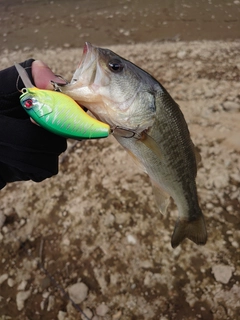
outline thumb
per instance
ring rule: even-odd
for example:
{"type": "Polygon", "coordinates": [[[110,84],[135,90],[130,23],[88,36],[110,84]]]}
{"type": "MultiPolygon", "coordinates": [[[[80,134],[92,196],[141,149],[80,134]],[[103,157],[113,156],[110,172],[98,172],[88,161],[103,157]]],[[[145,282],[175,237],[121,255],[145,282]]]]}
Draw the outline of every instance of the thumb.
{"type": "Polygon", "coordinates": [[[46,64],[39,60],[35,60],[32,64],[32,74],[34,82],[36,86],[37,87],[41,89],[53,89],[53,88],[50,81],[55,81],[59,83],[66,83],[64,80],[56,76],[46,64]]]}

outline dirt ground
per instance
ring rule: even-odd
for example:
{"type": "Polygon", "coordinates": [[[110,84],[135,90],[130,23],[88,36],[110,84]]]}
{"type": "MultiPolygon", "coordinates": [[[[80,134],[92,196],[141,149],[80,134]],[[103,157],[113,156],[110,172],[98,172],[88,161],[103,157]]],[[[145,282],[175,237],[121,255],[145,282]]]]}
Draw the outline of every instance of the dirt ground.
{"type": "Polygon", "coordinates": [[[239,0],[146,0],[48,0],[0,0],[0,23],[1,27],[0,38],[0,49],[36,48],[43,49],[61,47],[81,47],[85,40],[99,45],[128,44],[153,41],[178,40],[186,41],[199,40],[232,40],[240,37],[240,6],[239,0]]]}
{"type": "MultiPolygon", "coordinates": [[[[39,320],[70,320],[75,319],[110,320],[197,320],[240,319],[240,133],[240,42],[235,34],[232,38],[226,34],[214,41],[192,38],[181,41],[175,36],[183,31],[180,27],[160,38],[138,38],[126,33],[133,27],[124,25],[121,32],[115,28],[113,18],[108,18],[109,44],[107,37],[91,40],[82,25],[80,31],[82,35],[78,46],[71,43],[72,37],[59,43],[60,32],[56,42],[47,43],[39,49],[40,42],[35,42],[23,18],[23,33],[18,30],[12,31],[12,24],[3,26],[10,32],[5,35],[6,41],[1,43],[0,69],[31,57],[45,61],[58,73],[69,79],[77,65],[82,53],[83,42],[89,40],[98,45],[104,45],[148,71],[161,82],[179,104],[187,120],[193,141],[200,151],[202,159],[198,172],[197,181],[200,203],[205,216],[209,237],[207,244],[200,247],[187,240],[175,250],[170,245],[171,236],[178,213],[173,201],[166,216],[160,215],[155,204],[150,183],[147,176],[136,168],[127,154],[112,137],[100,140],[79,142],[69,140],[68,150],[60,157],[60,169],[58,175],[41,183],[23,182],[10,184],[0,192],[0,319],[39,320]],[[14,32],[20,32],[22,37],[17,44],[14,32]],[[117,35],[126,32],[119,44],[117,35]],[[17,47],[13,48],[14,38],[17,47]],[[70,299],[76,302],[75,307],[70,299]]],[[[22,8],[30,7],[19,18],[30,15],[32,6],[37,6],[38,1],[25,1],[22,8]]],[[[240,1],[231,1],[224,9],[239,13],[240,1]]],[[[92,1],[95,12],[99,12],[98,17],[107,16],[97,5],[102,2],[92,1]]],[[[4,8],[13,15],[17,7],[12,0],[4,8]]],[[[130,7],[135,1],[118,1],[122,5],[130,7]]],[[[190,10],[188,1],[182,2],[184,10],[190,10]]],[[[102,28],[89,20],[92,29],[102,28]]],[[[43,2],[49,5],[63,2],[43,2]]],[[[216,2],[210,0],[210,6],[216,6],[216,2]]],[[[120,12],[128,10],[118,6],[120,12]]],[[[135,8],[136,15],[142,11],[135,8]]],[[[91,14],[89,7],[85,12],[91,14]]]]}

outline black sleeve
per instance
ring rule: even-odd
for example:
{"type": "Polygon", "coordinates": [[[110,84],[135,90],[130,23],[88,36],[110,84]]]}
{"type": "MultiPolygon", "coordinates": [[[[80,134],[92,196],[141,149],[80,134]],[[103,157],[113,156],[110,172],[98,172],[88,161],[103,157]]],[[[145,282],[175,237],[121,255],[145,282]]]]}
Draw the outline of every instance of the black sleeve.
{"type": "MultiPolygon", "coordinates": [[[[24,87],[18,76],[17,69],[13,66],[4,70],[0,71],[0,189],[4,187],[9,182],[24,180],[32,180],[38,182],[50,177],[58,173],[58,156],[67,148],[66,139],[58,136],[43,129],[36,125],[32,124],[27,113],[23,109],[19,102],[20,92],[17,90],[24,87]]],[[[26,70],[34,85],[31,72],[31,65],[34,60],[30,59],[21,64],[26,70]]]]}

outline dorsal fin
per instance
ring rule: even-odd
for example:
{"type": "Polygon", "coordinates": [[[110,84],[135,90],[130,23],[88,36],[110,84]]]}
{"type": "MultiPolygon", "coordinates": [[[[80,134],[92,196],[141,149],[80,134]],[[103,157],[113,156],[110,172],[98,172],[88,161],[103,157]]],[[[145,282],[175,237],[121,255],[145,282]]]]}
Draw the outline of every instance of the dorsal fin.
{"type": "Polygon", "coordinates": [[[133,161],[138,168],[146,173],[147,173],[146,168],[144,166],[137,157],[137,156],[134,155],[129,149],[125,148],[125,149],[131,157],[133,161]]]}

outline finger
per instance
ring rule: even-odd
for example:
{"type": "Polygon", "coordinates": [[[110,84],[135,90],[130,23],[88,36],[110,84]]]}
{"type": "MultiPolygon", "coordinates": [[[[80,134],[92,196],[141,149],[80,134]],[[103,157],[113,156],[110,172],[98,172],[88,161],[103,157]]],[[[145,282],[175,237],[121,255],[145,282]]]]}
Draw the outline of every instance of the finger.
{"type": "Polygon", "coordinates": [[[66,83],[64,80],[56,76],[46,64],[39,60],[35,60],[32,64],[32,75],[36,86],[41,89],[53,89],[52,85],[50,81],[55,81],[58,83],[66,83]]]}

